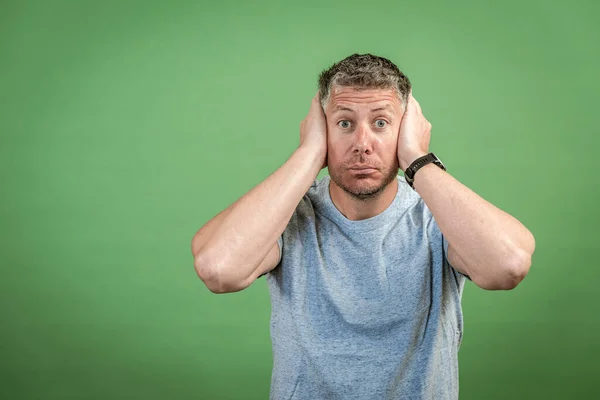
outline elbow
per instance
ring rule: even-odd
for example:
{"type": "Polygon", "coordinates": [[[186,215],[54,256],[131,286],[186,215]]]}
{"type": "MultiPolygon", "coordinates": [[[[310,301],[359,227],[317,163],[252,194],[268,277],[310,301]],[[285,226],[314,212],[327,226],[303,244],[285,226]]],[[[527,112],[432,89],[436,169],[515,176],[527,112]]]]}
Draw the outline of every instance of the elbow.
{"type": "Polygon", "coordinates": [[[207,288],[213,293],[218,294],[222,294],[235,292],[245,289],[242,285],[233,284],[224,279],[220,265],[210,261],[206,257],[201,254],[197,254],[194,259],[194,267],[197,274],[207,288]]]}
{"type": "Polygon", "coordinates": [[[527,275],[529,270],[530,264],[522,263],[506,269],[504,277],[500,282],[498,286],[497,290],[511,290],[516,288],[523,280],[527,275]]]}
{"type": "Polygon", "coordinates": [[[217,270],[211,266],[211,265],[202,254],[196,254],[194,258],[194,268],[198,276],[205,285],[211,292],[216,293],[223,293],[221,286],[219,283],[219,274],[217,270]]]}
{"type": "Polygon", "coordinates": [[[504,269],[505,271],[505,279],[503,285],[502,290],[511,290],[517,287],[529,272],[532,262],[532,256],[535,249],[535,239],[532,233],[528,231],[527,239],[522,242],[521,246],[514,250],[510,262],[507,263],[504,269]]]}
{"type": "Polygon", "coordinates": [[[474,281],[480,287],[487,290],[510,290],[514,289],[522,282],[529,272],[531,265],[531,254],[521,251],[517,251],[511,260],[497,267],[495,276],[491,279],[484,279],[479,282],[474,281]]]}
{"type": "Polygon", "coordinates": [[[503,290],[512,290],[518,286],[528,274],[532,263],[532,254],[535,247],[535,244],[528,248],[531,250],[518,249],[514,251],[512,259],[505,267],[505,281],[503,290]]]}
{"type": "Polygon", "coordinates": [[[501,271],[496,282],[492,285],[494,290],[511,290],[516,288],[524,279],[528,275],[532,262],[532,256],[535,249],[535,238],[531,232],[528,230],[526,235],[518,245],[513,245],[513,249],[505,259],[505,262],[498,267],[498,270],[501,271]]]}

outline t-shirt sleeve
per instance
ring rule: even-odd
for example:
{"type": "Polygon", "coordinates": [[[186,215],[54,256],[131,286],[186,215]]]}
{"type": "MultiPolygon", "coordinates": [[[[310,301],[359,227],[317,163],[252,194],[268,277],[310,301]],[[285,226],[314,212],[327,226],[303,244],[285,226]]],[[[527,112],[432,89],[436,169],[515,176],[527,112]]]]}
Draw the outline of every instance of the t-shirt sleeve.
{"type": "Polygon", "coordinates": [[[277,241],[277,242],[279,249],[279,261],[280,263],[282,258],[283,244],[283,235],[280,235],[280,236],[277,241]]]}

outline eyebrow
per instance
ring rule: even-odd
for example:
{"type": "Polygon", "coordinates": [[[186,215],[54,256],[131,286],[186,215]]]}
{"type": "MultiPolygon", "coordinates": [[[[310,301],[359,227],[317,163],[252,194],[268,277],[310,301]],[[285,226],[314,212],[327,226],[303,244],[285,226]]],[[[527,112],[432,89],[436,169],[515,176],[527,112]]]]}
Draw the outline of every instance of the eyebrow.
{"type": "MultiPolygon", "coordinates": [[[[382,107],[378,107],[370,110],[370,112],[383,111],[388,111],[393,112],[393,108],[391,105],[387,104],[386,106],[382,107]]],[[[340,111],[347,111],[354,112],[354,110],[350,108],[341,106],[339,106],[339,105],[335,107],[333,111],[334,113],[340,111]]]]}

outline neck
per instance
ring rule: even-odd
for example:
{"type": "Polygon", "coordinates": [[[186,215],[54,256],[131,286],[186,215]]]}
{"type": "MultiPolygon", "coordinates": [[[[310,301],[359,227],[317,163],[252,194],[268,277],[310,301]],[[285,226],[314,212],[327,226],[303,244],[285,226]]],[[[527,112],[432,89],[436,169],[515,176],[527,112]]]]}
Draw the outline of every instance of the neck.
{"type": "Polygon", "coordinates": [[[396,196],[398,189],[398,180],[396,177],[392,182],[385,187],[379,194],[371,198],[363,200],[357,199],[346,192],[337,185],[331,179],[329,183],[329,191],[332,201],[337,209],[349,220],[361,220],[370,218],[375,216],[386,210],[391,204],[396,196]]]}

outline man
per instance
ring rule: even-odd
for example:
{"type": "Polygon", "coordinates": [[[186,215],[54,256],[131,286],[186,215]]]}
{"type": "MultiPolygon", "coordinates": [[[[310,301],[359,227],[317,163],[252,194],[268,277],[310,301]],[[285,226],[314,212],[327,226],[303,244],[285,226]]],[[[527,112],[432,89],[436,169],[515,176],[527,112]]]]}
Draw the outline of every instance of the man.
{"type": "Polygon", "coordinates": [[[274,363],[271,384],[271,399],[458,399],[458,350],[462,337],[461,297],[466,278],[485,290],[513,289],[528,273],[535,244],[532,234],[516,219],[487,202],[451,176],[440,161],[428,151],[431,127],[412,94],[409,79],[389,60],[369,54],[353,54],[320,74],[318,93],[300,127],[300,145],[283,166],[200,229],[192,241],[196,272],[211,291],[221,293],[240,291],[266,273],[272,303],[271,330],[274,363]],[[327,166],[330,176],[315,182],[319,171],[327,166]],[[405,177],[398,176],[398,169],[405,171],[405,177]]]}

